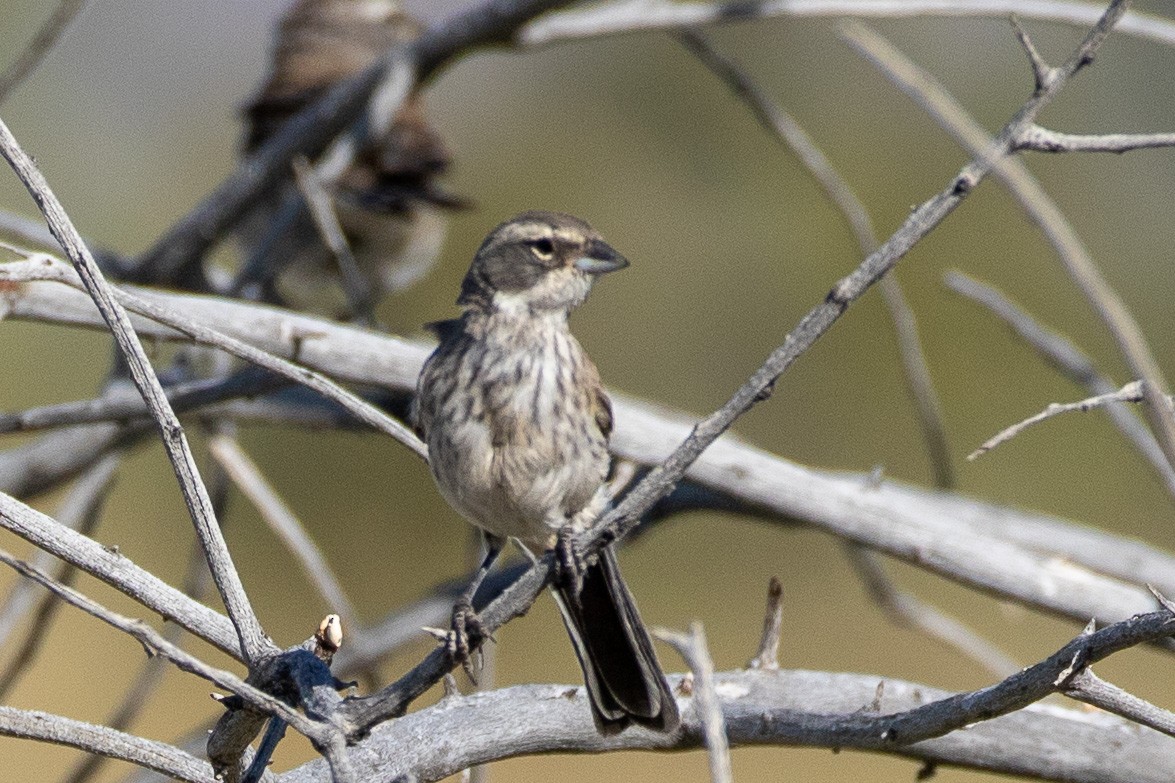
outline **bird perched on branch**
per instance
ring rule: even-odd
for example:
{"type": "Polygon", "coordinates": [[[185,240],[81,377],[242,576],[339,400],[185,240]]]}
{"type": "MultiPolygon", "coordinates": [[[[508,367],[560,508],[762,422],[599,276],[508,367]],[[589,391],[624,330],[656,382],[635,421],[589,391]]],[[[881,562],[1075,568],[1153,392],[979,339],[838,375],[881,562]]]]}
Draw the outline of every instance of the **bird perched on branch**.
{"type": "MultiPolygon", "coordinates": [[[[468,656],[470,638],[481,634],[471,599],[508,537],[516,539],[535,554],[571,541],[569,535],[592,523],[611,501],[605,485],[610,465],[608,441],[612,425],[611,407],[596,368],[568,328],[568,315],[583,302],[597,276],[624,268],[629,263],[582,220],[562,213],[526,212],[494,229],[480,247],[464,280],[458,300],[463,316],[438,325],[440,344],[421,370],[414,409],[416,429],[429,448],[430,467],[442,494],[457,511],[485,533],[488,554],[472,584],[455,607],[449,649],[458,659],[468,656]]],[[[561,556],[561,575],[553,589],[585,676],[594,721],[602,732],[612,733],[634,723],[669,732],[679,725],[678,710],[631,595],[621,577],[612,547],[603,548],[596,563],[586,565],[574,556],[561,556]]]]}
{"type": "MultiPolygon", "coordinates": [[[[462,201],[441,189],[436,180],[449,166],[451,156],[434,129],[425,120],[421,96],[413,92],[384,129],[357,148],[353,159],[335,182],[325,183],[353,262],[328,247],[301,198],[291,197],[290,184],[272,194],[242,225],[240,233],[246,257],[236,292],[259,288],[262,299],[335,315],[369,309],[384,294],[408,287],[426,273],[439,254],[445,230],[445,209],[461,206],[462,201]],[[340,270],[340,264],[354,263],[354,270],[340,270]]],[[[394,45],[414,41],[421,28],[394,0],[298,0],[279,23],[270,72],[263,86],[244,111],[247,122],[243,151],[252,153],[277,132],[285,122],[337,84],[366,70],[394,45]]]]}

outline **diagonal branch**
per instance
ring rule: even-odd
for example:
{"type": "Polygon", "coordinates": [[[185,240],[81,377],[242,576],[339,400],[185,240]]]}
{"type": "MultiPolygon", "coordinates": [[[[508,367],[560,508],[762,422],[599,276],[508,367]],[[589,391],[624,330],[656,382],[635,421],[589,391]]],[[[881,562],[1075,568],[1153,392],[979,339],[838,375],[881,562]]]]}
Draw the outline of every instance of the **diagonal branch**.
{"type": "Polygon", "coordinates": [[[5,124],[0,120],[0,154],[7,160],[40,208],[56,238],[66,253],[113,334],[135,384],[147,402],[180,485],[183,496],[203,547],[218,590],[236,630],[242,650],[248,660],[253,661],[273,649],[251,605],[215,518],[213,507],[182,427],[170,406],[125,310],[116,300],[112,291],[66,212],[31,159],[20,146],[5,124]]]}
{"type": "Polygon", "coordinates": [[[398,64],[415,71],[418,81],[424,81],[457,56],[473,48],[505,42],[518,27],[543,12],[567,4],[571,0],[488,0],[427,30],[412,44],[393,47],[377,64],[361,75],[337,86],[286,123],[262,148],[241,162],[235,171],[194,209],[169,230],[136,263],[137,268],[128,278],[137,282],[175,281],[195,267],[214,243],[232,229],[258,199],[288,173],[292,160],[299,155],[315,155],[332,139],[358,119],[376,90],[389,79],[389,70],[398,64]]]}
{"type": "MultiPolygon", "coordinates": [[[[638,525],[643,514],[660,498],[669,493],[699,456],[753,405],[768,398],[778,377],[812,346],[867,289],[889,271],[922,238],[946,218],[1010,151],[1014,139],[1058,93],[1070,77],[1089,62],[1125,9],[1126,2],[1115,0],[1065,64],[1058,68],[1054,79],[1025,103],[982,156],[968,163],[942,191],[916,208],[894,234],[849,275],[834,285],[823,303],[812,309],[752,376],[723,406],[695,425],[687,438],[662,462],[651,470],[618,504],[577,539],[576,544],[590,553],[625,536],[638,525]]],[[[348,699],[343,710],[350,737],[362,736],[374,725],[403,713],[407,706],[453,667],[454,661],[439,647],[405,676],[371,696],[348,699]]],[[[554,575],[554,558],[549,552],[479,615],[488,636],[506,622],[525,612],[554,575]]]]}
{"type": "Polygon", "coordinates": [[[49,17],[38,30],[28,45],[0,76],[0,104],[6,99],[35,69],[55,45],[61,35],[84,6],[87,0],[60,0],[49,17]]]}
{"type": "MultiPolygon", "coordinates": [[[[879,244],[868,211],[847,182],[802,127],[766,94],[734,61],[720,53],[707,38],[692,30],[680,34],[681,41],[752,110],[762,126],[793,151],[845,217],[856,237],[863,256],[871,254],[879,244]]],[[[900,625],[917,628],[977,661],[994,673],[1001,676],[1019,668],[1009,656],[956,619],[916,597],[900,590],[890,579],[878,555],[857,544],[847,544],[848,557],[877,604],[900,625]]],[[[880,287],[895,330],[907,387],[912,397],[937,487],[947,489],[954,485],[954,474],[940,406],[918,335],[916,318],[895,276],[883,277],[880,287]]]]}
{"type": "Polygon", "coordinates": [[[236,695],[255,708],[279,717],[307,736],[313,738],[324,737],[324,732],[320,725],[302,715],[281,701],[249,684],[230,672],[212,667],[169,641],[144,622],[115,613],[71,588],[62,584],[5,551],[0,549],[0,561],[54,593],[57,597],[136,639],[148,653],[162,655],[182,670],[200,677],[236,695]]]}
{"type": "Polygon", "coordinates": [[[118,547],[107,547],[63,525],[7,495],[0,493],[0,526],[104,582],[167,619],[175,622],[237,660],[244,658],[232,623],[223,615],[194,600],[135,564],[118,552],[118,547]]]}
{"type": "MultiPolygon", "coordinates": [[[[1013,329],[1016,334],[1040,354],[1048,363],[1073,382],[1087,389],[1092,396],[1104,395],[1117,391],[1118,387],[1109,377],[1100,373],[1094,363],[1077,345],[1061,334],[1042,325],[1028,313],[995,288],[958,272],[948,272],[943,279],[946,285],[956,292],[984,306],[1013,329]]],[[[1123,405],[1109,405],[1106,412],[1118,428],[1151,465],[1159,477],[1166,485],[1171,496],[1175,498],[1175,470],[1167,461],[1161,448],[1148,428],[1123,405]]]]}
{"type": "Polygon", "coordinates": [[[316,588],[329,610],[342,616],[344,625],[353,629],[358,626],[358,613],[317,545],[290,509],[265,478],[257,466],[233,436],[217,435],[209,442],[209,450],[244,495],[250,500],[273,531],[296,557],[306,576],[316,588]]]}
{"type": "MultiPolygon", "coordinates": [[[[1002,162],[995,172],[1026,213],[1038,226],[1056,250],[1063,266],[1105,324],[1134,376],[1145,381],[1146,414],[1151,427],[1169,463],[1175,468],[1175,415],[1164,402],[1167,384],[1141,330],[1123,301],[1105,279],[1068,220],[1020,160],[1009,159],[1002,162]]],[[[846,25],[843,34],[851,45],[879,68],[973,154],[986,154],[993,142],[985,130],[976,123],[933,76],[911,62],[885,39],[861,25],[846,25]]],[[[1051,81],[1037,93],[1046,94],[1053,83],[1091,61],[1092,52],[1051,71],[1051,81]]],[[[1010,148],[1014,150],[1024,134],[1036,125],[1032,119],[1017,126],[1011,139],[1006,141],[1002,135],[993,143],[1000,144],[1010,141],[1010,148]]]]}
{"type": "Polygon", "coordinates": [[[139,737],[104,727],[38,711],[28,711],[0,704],[0,735],[53,743],[124,761],[158,772],[185,783],[218,783],[208,763],[168,744],[139,737]]]}

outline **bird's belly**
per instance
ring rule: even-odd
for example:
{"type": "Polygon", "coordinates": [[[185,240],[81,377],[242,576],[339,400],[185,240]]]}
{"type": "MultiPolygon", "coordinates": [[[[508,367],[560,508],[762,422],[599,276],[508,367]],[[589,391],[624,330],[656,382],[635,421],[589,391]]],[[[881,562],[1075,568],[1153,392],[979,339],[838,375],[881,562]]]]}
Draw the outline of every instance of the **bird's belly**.
{"type": "Polygon", "coordinates": [[[448,429],[430,444],[433,471],[439,486],[447,501],[472,523],[497,536],[517,538],[540,549],[549,546],[552,537],[573,515],[587,506],[607,476],[607,451],[582,444],[559,445],[553,433],[532,432],[528,438],[494,442],[490,428],[478,422],[469,422],[448,429]]]}

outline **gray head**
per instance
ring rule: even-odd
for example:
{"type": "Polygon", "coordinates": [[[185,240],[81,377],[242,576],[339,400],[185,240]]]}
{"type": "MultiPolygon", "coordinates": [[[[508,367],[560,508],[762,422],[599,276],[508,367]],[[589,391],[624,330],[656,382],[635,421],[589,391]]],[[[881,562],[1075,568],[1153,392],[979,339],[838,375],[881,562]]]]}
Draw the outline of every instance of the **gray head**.
{"type": "Polygon", "coordinates": [[[574,216],[548,211],[529,211],[501,224],[489,234],[479,249],[463,282],[458,304],[468,309],[491,311],[516,310],[520,312],[569,311],[585,299],[596,276],[627,267],[628,261],[608,245],[590,225],[574,216]]]}

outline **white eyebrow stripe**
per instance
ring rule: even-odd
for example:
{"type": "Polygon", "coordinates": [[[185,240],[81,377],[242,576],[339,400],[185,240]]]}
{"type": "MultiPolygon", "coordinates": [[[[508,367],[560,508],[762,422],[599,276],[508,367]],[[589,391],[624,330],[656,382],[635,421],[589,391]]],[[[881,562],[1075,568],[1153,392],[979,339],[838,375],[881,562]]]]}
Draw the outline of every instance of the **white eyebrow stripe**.
{"type": "Polygon", "coordinates": [[[554,237],[569,244],[580,243],[585,239],[582,233],[576,230],[568,228],[555,230],[554,237]]]}

